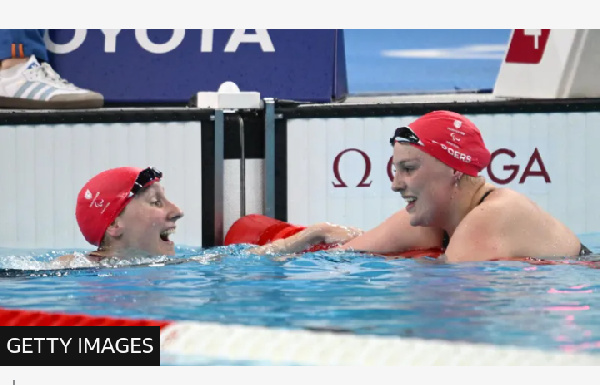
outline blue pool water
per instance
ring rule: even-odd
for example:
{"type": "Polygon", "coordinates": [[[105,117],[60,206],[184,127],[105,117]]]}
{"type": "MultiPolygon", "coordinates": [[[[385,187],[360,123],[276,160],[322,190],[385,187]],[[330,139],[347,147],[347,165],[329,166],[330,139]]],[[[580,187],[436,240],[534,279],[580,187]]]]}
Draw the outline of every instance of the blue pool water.
{"type": "MultiPolygon", "coordinates": [[[[76,269],[55,269],[49,261],[63,251],[0,249],[0,307],[7,308],[164,320],[188,320],[297,329],[324,330],[369,335],[385,335],[470,342],[600,354],[600,262],[585,263],[568,259],[559,259],[552,265],[513,261],[448,264],[437,263],[433,260],[392,260],[355,253],[336,253],[318,252],[279,262],[270,257],[245,254],[243,245],[203,250],[179,246],[173,265],[160,258],[142,261],[143,266],[83,267],[76,269]]],[[[582,235],[582,239],[597,255],[600,251],[600,233],[582,235]]]]}

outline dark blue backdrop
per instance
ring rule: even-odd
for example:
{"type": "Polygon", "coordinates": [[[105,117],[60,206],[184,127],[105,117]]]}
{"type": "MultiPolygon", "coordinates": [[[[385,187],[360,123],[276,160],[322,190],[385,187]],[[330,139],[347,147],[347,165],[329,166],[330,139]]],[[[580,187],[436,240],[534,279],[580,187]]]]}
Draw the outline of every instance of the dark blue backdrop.
{"type": "MultiPolygon", "coordinates": [[[[185,30],[183,39],[178,45],[174,43],[171,50],[163,53],[151,52],[146,48],[155,44],[167,44],[174,36],[174,30],[148,30],[142,33],[150,42],[141,43],[134,30],[128,29],[121,30],[116,39],[116,44],[106,44],[105,34],[100,30],[89,30],[78,31],[86,36],[80,44],[76,44],[75,30],[49,30],[50,40],[70,52],[51,54],[50,61],[59,74],[80,87],[85,87],[102,93],[108,102],[143,103],[185,102],[198,91],[216,91],[222,82],[233,81],[244,91],[259,91],[261,96],[302,101],[326,102],[346,95],[347,86],[345,74],[343,34],[341,30],[268,30],[268,38],[274,50],[264,49],[256,42],[239,43],[234,52],[226,52],[225,48],[232,39],[234,30],[213,30],[212,45],[202,41],[204,30],[185,30]],[[69,49],[65,44],[73,44],[69,49]]],[[[244,30],[247,35],[259,35],[256,30],[244,30]]]]}

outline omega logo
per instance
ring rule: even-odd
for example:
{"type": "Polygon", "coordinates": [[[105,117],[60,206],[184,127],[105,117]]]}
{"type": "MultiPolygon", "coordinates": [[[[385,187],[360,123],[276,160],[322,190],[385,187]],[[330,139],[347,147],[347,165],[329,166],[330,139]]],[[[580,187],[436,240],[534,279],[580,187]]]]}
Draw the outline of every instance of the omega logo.
{"type": "Polygon", "coordinates": [[[346,183],[341,178],[339,169],[340,161],[343,155],[349,152],[353,151],[359,153],[363,157],[365,164],[365,168],[363,176],[360,182],[355,187],[369,187],[371,184],[371,182],[366,182],[370,175],[371,169],[371,161],[369,156],[363,151],[359,149],[353,148],[348,148],[341,152],[335,157],[333,167],[334,174],[337,182],[332,182],[334,187],[348,187],[346,183]]]}
{"type": "MultiPolygon", "coordinates": [[[[499,148],[492,153],[490,163],[486,169],[488,175],[491,181],[500,185],[505,185],[511,183],[518,177],[522,166],[518,164],[506,164],[502,155],[506,155],[512,158],[516,157],[515,151],[505,148],[499,148]],[[497,167],[500,162],[503,171],[508,171],[509,175],[499,175],[497,167]]],[[[332,181],[332,185],[337,188],[344,188],[349,187],[342,177],[340,171],[340,163],[343,156],[350,152],[356,152],[363,158],[364,164],[364,169],[362,177],[360,181],[355,187],[370,187],[373,181],[369,180],[371,173],[371,160],[369,155],[365,152],[357,148],[347,148],[336,155],[333,164],[333,171],[336,181],[332,181]]],[[[540,177],[544,178],[545,183],[551,183],[551,179],[538,148],[535,147],[518,179],[518,184],[523,184],[529,178],[540,177]]],[[[393,180],[392,165],[392,157],[390,157],[386,165],[386,169],[390,182],[393,180]]]]}

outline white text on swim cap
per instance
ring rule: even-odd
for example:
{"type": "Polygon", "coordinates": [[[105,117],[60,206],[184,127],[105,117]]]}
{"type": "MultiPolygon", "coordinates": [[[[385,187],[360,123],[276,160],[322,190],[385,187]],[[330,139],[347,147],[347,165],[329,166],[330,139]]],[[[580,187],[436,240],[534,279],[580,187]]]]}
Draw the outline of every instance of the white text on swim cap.
{"type": "Polygon", "coordinates": [[[84,195],[87,200],[93,199],[92,200],[89,207],[103,208],[100,214],[104,214],[105,210],[110,206],[110,202],[108,202],[105,207],[104,204],[104,200],[102,199],[98,199],[100,192],[97,192],[94,197],[93,195],[88,188],[85,193],[84,195]]]}
{"type": "Polygon", "coordinates": [[[470,163],[471,161],[471,156],[463,153],[457,150],[455,150],[449,147],[442,143],[438,144],[451,155],[456,158],[466,163],[470,163]]]}

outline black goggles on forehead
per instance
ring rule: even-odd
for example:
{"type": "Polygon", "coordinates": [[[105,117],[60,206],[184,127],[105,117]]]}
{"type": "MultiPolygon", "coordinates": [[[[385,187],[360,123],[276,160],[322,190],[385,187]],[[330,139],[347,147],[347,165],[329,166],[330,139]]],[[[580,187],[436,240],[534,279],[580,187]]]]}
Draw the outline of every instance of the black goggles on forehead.
{"type": "Polygon", "coordinates": [[[395,143],[409,143],[423,145],[423,144],[417,135],[408,127],[400,127],[396,129],[394,135],[390,140],[390,143],[393,147],[395,143]]]}
{"type": "Polygon", "coordinates": [[[161,172],[153,167],[148,167],[140,172],[133,185],[130,192],[129,197],[132,197],[140,191],[144,186],[153,181],[162,177],[162,172],[161,172]]]}

